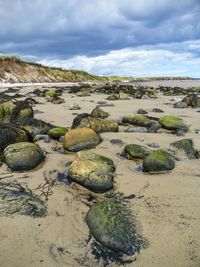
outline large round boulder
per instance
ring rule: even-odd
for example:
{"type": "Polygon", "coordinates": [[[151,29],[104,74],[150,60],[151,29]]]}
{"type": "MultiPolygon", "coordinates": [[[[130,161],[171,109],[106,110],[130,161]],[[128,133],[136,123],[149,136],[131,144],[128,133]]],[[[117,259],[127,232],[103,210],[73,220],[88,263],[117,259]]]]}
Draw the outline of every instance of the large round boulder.
{"type": "Polygon", "coordinates": [[[32,118],[33,116],[33,110],[32,108],[26,100],[24,101],[19,101],[16,103],[15,103],[11,101],[0,103],[0,122],[3,123],[8,123],[15,120],[25,118],[32,118]]]}
{"type": "Polygon", "coordinates": [[[194,159],[199,158],[199,154],[197,150],[195,150],[193,142],[193,140],[188,138],[189,139],[182,139],[172,143],[171,144],[176,150],[177,148],[177,152],[182,151],[184,152],[186,156],[190,159],[194,159]]]}
{"type": "Polygon", "coordinates": [[[64,136],[68,131],[68,129],[64,127],[57,127],[50,129],[48,132],[48,134],[51,138],[58,139],[62,136],[64,136]]]}
{"type": "Polygon", "coordinates": [[[34,169],[36,167],[44,160],[44,155],[42,149],[37,145],[33,143],[27,142],[20,142],[18,143],[9,145],[3,152],[3,154],[5,162],[12,171],[22,171],[34,169]]]}
{"type": "Polygon", "coordinates": [[[98,133],[107,132],[116,132],[119,130],[118,125],[115,121],[111,120],[107,120],[99,118],[95,118],[90,115],[90,114],[85,113],[79,115],[73,120],[72,129],[75,128],[90,128],[94,130],[94,131],[98,133]]]}
{"type": "Polygon", "coordinates": [[[143,159],[148,156],[151,152],[147,147],[136,144],[128,144],[130,145],[126,145],[124,149],[125,155],[127,155],[132,159],[143,159]]]}
{"type": "Polygon", "coordinates": [[[72,152],[76,152],[81,150],[88,149],[95,147],[101,142],[101,137],[93,130],[89,128],[79,128],[70,130],[65,134],[64,139],[64,144],[63,142],[64,149],[72,152]]]}
{"type": "Polygon", "coordinates": [[[186,126],[181,118],[174,116],[170,115],[172,116],[164,116],[159,119],[159,122],[163,128],[174,131],[179,131],[177,130],[185,131],[185,133],[188,129],[188,127],[186,126]]]}
{"type": "Polygon", "coordinates": [[[144,159],[143,163],[143,167],[144,171],[152,173],[160,173],[169,171],[175,168],[175,162],[172,156],[167,152],[163,150],[158,150],[154,152],[153,152],[144,159]]]}
{"type": "Polygon", "coordinates": [[[127,254],[132,254],[140,249],[140,243],[142,239],[140,235],[137,232],[137,228],[134,222],[131,217],[130,213],[127,208],[124,207],[122,203],[121,203],[115,199],[109,199],[99,202],[98,202],[91,207],[86,216],[86,222],[93,237],[102,245],[110,250],[117,252],[121,252],[127,254]]]}
{"type": "Polygon", "coordinates": [[[12,125],[13,124],[0,124],[0,149],[1,153],[8,145],[15,143],[21,142],[32,141],[31,138],[27,132],[20,128],[12,125]]]}
{"type": "Polygon", "coordinates": [[[122,122],[124,123],[128,123],[136,126],[147,127],[151,125],[151,120],[147,117],[144,115],[136,115],[132,116],[126,116],[122,118],[122,122]]]}

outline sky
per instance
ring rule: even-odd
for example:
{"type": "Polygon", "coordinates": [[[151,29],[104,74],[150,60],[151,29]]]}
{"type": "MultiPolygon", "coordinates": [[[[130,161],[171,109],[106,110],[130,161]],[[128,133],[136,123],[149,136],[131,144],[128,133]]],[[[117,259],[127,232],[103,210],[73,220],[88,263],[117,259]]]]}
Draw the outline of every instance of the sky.
{"type": "Polygon", "coordinates": [[[38,62],[50,66],[61,67],[65,69],[81,69],[97,75],[120,75],[137,77],[152,76],[183,76],[200,77],[200,0],[75,0],[0,0],[0,51],[19,56],[26,60],[38,62]]]}

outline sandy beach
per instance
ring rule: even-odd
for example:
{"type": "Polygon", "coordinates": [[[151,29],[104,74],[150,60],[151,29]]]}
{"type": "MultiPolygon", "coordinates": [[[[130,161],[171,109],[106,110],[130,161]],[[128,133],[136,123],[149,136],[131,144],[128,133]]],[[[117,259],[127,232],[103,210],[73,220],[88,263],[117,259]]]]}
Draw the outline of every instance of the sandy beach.
{"type": "MultiPolygon", "coordinates": [[[[200,170],[199,159],[190,160],[186,157],[176,163],[176,167],[171,172],[164,174],[148,174],[141,171],[141,162],[125,159],[120,156],[126,144],[136,144],[145,145],[156,142],[160,148],[169,149],[171,143],[183,138],[170,133],[132,133],[124,132],[125,126],[119,126],[119,132],[100,133],[103,140],[96,148],[90,151],[109,157],[115,162],[116,172],[114,187],[116,192],[120,192],[127,196],[134,194],[135,198],[129,200],[128,205],[132,212],[136,216],[141,233],[148,242],[147,247],[141,250],[139,254],[130,258],[134,261],[123,265],[129,267],[200,267],[200,213],[199,209],[200,197],[200,170]],[[123,144],[111,144],[111,139],[120,139],[123,144]]],[[[43,218],[32,218],[28,216],[16,215],[9,217],[1,217],[0,224],[0,267],[60,267],[69,266],[73,267],[86,266],[92,267],[119,266],[116,262],[110,262],[106,266],[103,259],[97,260],[92,252],[91,244],[92,238],[88,242],[89,230],[85,221],[85,216],[89,208],[86,204],[90,191],[74,183],[66,184],[56,181],[52,189],[52,193],[47,201],[48,215],[43,218]]],[[[35,113],[34,117],[55,125],[65,127],[71,127],[75,114],[90,113],[96,106],[98,101],[105,101],[114,105],[101,108],[110,114],[109,119],[120,120],[123,116],[136,114],[139,108],[144,108],[150,116],[160,117],[164,115],[174,115],[182,118],[189,127],[189,131],[185,134],[184,138],[189,138],[193,140],[195,148],[200,150],[200,135],[194,131],[200,130],[199,117],[199,112],[194,108],[174,109],[173,104],[185,96],[165,96],[160,93],[156,99],[136,99],[132,97],[128,100],[106,101],[107,95],[95,93],[85,97],[79,97],[66,91],[61,95],[65,102],[59,105],[47,102],[45,98],[35,97],[38,102],[33,108],[35,113]],[[82,108],[79,110],[69,110],[68,105],[76,103],[82,108]],[[161,108],[165,113],[152,112],[153,108],[161,108]]],[[[12,178],[34,191],[40,184],[44,183],[44,174],[54,170],[61,172],[65,170],[67,164],[75,159],[75,153],[67,154],[60,153],[57,149],[63,145],[57,141],[52,140],[48,144],[41,140],[37,142],[46,153],[46,159],[42,166],[30,172],[10,172],[4,163],[1,168],[0,176],[12,174],[12,178]]],[[[29,85],[20,89],[18,93],[25,94],[32,91],[33,87],[29,85]]],[[[191,81],[192,85],[200,85],[199,81],[191,81]]],[[[99,194],[98,199],[104,198],[99,194]]]]}

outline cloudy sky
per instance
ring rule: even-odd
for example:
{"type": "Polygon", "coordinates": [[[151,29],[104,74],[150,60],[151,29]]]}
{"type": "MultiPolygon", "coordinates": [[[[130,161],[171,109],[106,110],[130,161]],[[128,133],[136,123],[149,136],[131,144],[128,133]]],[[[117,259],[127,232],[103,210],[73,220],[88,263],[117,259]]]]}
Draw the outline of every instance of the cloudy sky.
{"type": "Polygon", "coordinates": [[[137,77],[146,76],[185,76],[200,77],[200,0],[75,0],[0,0],[0,50],[6,53],[18,55],[27,60],[36,61],[46,65],[63,67],[69,69],[82,69],[94,74],[107,75],[128,75],[137,77]]]}

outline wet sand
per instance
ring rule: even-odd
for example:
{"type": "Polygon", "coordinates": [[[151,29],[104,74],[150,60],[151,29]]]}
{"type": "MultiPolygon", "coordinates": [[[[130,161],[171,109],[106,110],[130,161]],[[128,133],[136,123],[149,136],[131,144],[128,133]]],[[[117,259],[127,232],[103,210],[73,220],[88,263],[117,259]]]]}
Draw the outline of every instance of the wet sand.
{"type": "MultiPolygon", "coordinates": [[[[170,143],[183,138],[172,134],[162,133],[123,133],[124,128],[120,126],[120,131],[116,133],[102,133],[103,142],[91,151],[107,156],[114,160],[116,166],[115,189],[127,195],[135,194],[137,198],[131,199],[128,205],[136,216],[143,235],[148,241],[148,247],[141,250],[135,261],[123,266],[138,267],[200,267],[200,211],[199,207],[200,199],[200,168],[199,159],[193,160],[185,159],[181,161],[176,161],[176,168],[170,173],[153,175],[145,174],[138,169],[142,163],[120,158],[118,154],[123,151],[124,146],[110,144],[110,139],[120,139],[126,144],[136,143],[143,145],[154,142],[158,143],[161,148],[170,148],[170,143]]],[[[91,241],[88,242],[89,231],[84,219],[89,207],[83,203],[88,191],[75,184],[67,185],[57,182],[53,188],[53,192],[48,201],[48,216],[34,219],[27,216],[0,217],[0,267],[58,267],[71,266],[75,267],[84,266],[92,266],[104,267],[103,260],[97,262],[91,252],[91,241]]],[[[102,107],[105,111],[109,112],[111,119],[119,119],[125,115],[135,114],[139,108],[144,108],[153,116],[160,116],[170,114],[183,118],[184,122],[190,126],[190,130],[184,137],[193,139],[195,147],[200,150],[200,135],[195,133],[195,129],[200,129],[199,114],[196,110],[191,108],[181,109],[174,109],[172,99],[182,99],[181,95],[177,97],[159,95],[159,99],[136,99],[112,101],[114,107],[102,107]],[[155,107],[162,109],[165,113],[154,113],[150,111],[155,107]]],[[[73,113],[91,112],[99,100],[104,100],[107,96],[103,94],[93,94],[87,97],[79,97],[65,92],[62,96],[66,102],[60,105],[52,104],[41,98],[36,98],[41,104],[37,104],[33,109],[41,111],[36,113],[35,117],[59,126],[70,127],[74,117],[73,113]],[[68,104],[77,103],[82,109],[77,111],[68,110],[68,104]]],[[[48,154],[42,167],[27,173],[14,173],[13,178],[17,177],[18,181],[32,189],[36,188],[39,184],[44,183],[44,171],[57,170],[61,172],[65,169],[67,163],[75,158],[75,154],[65,155],[51,149],[60,145],[54,141],[47,143],[41,140],[37,142],[48,154]],[[20,178],[23,174],[28,174],[30,178],[20,178]]],[[[1,173],[10,173],[5,164],[1,168],[1,173]]],[[[18,92],[23,93],[33,90],[32,88],[25,88],[18,92]]],[[[117,266],[117,263],[111,263],[107,266],[117,266]]]]}

